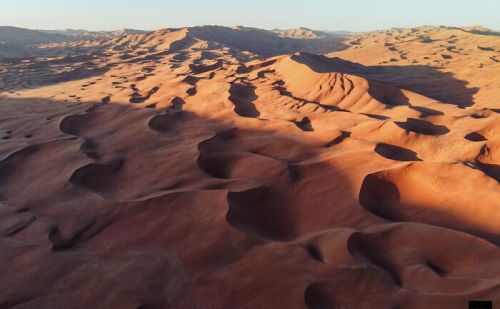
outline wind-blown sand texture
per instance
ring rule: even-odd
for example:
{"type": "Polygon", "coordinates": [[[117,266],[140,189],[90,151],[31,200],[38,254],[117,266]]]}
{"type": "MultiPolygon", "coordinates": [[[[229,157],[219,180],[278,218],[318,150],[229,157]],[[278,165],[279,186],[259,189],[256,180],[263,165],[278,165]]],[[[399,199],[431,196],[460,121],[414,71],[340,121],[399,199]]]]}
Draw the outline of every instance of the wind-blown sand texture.
{"type": "Polygon", "coordinates": [[[195,27],[116,37],[105,40],[48,44],[36,47],[39,57],[3,57],[0,62],[0,244],[0,308],[466,308],[468,299],[500,299],[500,37],[477,29],[424,28],[383,31],[345,37],[295,38],[303,32],[271,32],[251,28],[195,27]]]}

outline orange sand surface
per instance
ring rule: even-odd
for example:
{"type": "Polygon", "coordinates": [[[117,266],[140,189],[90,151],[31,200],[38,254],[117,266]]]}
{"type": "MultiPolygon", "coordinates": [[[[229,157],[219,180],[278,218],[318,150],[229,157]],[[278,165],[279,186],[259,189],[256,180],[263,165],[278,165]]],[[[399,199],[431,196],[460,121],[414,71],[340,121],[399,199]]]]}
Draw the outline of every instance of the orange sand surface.
{"type": "Polygon", "coordinates": [[[143,34],[126,34],[100,40],[46,43],[28,51],[21,46],[6,51],[0,61],[0,308],[466,308],[468,299],[500,300],[500,36],[481,28],[422,27],[337,36],[324,35],[305,28],[275,32],[243,27],[229,28],[212,26],[161,30],[143,34]]]}

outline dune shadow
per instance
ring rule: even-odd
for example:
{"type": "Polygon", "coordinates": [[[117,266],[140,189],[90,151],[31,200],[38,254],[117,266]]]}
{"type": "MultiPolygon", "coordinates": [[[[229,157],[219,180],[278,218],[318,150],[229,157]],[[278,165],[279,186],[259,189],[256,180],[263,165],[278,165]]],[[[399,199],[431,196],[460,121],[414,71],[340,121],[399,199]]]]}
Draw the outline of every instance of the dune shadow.
{"type": "Polygon", "coordinates": [[[494,179],[498,182],[500,183],[500,165],[496,164],[483,163],[479,161],[477,161],[476,164],[478,168],[482,171],[488,176],[494,179]]]}
{"type": "Polygon", "coordinates": [[[440,125],[436,125],[430,122],[424,120],[413,118],[409,118],[404,122],[396,122],[394,123],[403,129],[420,134],[427,135],[433,135],[437,136],[446,134],[451,131],[445,126],[440,125]]]}
{"type": "MultiPolygon", "coordinates": [[[[474,96],[480,89],[476,87],[468,87],[468,82],[454,77],[452,73],[442,71],[433,67],[422,65],[411,65],[409,66],[377,66],[369,67],[375,69],[376,73],[372,70],[366,77],[393,84],[394,85],[423,95],[447,104],[452,104],[462,108],[474,105],[474,96]]],[[[436,112],[429,111],[435,114],[436,112]]]]}
{"type": "Polygon", "coordinates": [[[481,30],[483,29],[474,29],[470,30],[458,27],[450,27],[450,29],[453,29],[462,31],[468,33],[480,35],[493,36],[500,36],[500,32],[487,29],[481,30]]]}
{"type": "Polygon", "coordinates": [[[412,150],[397,146],[383,143],[378,143],[375,148],[375,152],[384,157],[392,160],[401,161],[420,161],[416,152],[412,151],[412,150]]]}
{"type": "Polygon", "coordinates": [[[239,116],[251,118],[258,118],[260,115],[260,113],[253,102],[258,98],[255,92],[255,86],[250,84],[238,83],[231,83],[229,91],[230,94],[229,99],[234,105],[234,110],[239,116]]]}
{"type": "Polygon", "coordinates": [[[308,117],[304,117],[301,121],[292,121],[298,128],[304,131],[314,131],[314,129],[309,118],[308,117]]]}
{"type": "Polygon", "coordinates": [[[488,140],[483,136],[483,135],[477,132],[472,132],[468,134],[464,137],[464,138],[470,141],[476,142],[480,142],[488,140]]]}

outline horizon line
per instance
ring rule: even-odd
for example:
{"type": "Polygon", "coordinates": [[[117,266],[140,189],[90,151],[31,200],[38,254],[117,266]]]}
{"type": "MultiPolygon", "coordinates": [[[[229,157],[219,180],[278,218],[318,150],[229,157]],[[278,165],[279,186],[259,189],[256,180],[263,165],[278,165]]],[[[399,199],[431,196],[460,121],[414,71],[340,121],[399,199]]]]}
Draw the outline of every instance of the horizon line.
{"type": "Polygon", "coordinates": [[[111,32],[123,30],[132,30],[150,32],[167,29],[180,29],[200,27],[215,27],[236,28],[240,27],[270,31],[277,30],[284,30],[305,29],[313,31],[330,32],[340,32],[361,33],[372,32],[395,29],[411,29],[424,27],[449,28],[460,28],[458,29],[480,27],[493,31],[498,31],[498,29],[491,28],[478,24],[472,25],[450,26],[442,24],[423,24],[411,27],[397,27],[397,26],[385,28],[377,28],[369,30],[364,30],[360,31],[344,29],[339,30],[329,29],[317,29],[304,26],[301,26],[293,28],[280,28],[276,27],[272,28],[263,28],[251,26],[239,25],[206,24],[202,24],[200,25],[195,25],[176,27],[161,27],[153,29],[145,29],[129,27],[114,28],[109,30],[99,29],[101,30],[92,30],[84,28],[30,28],[12,25],[0,25],[0,27],[9,27],[37,31],[70,31],[68,30],[76,31],[99,32],[111,32]]]}

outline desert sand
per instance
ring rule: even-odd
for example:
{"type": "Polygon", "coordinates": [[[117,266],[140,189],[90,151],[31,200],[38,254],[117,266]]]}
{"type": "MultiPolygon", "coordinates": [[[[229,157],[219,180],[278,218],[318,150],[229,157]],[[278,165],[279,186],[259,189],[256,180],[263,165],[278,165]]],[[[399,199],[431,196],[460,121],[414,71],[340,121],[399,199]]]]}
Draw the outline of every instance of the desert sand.
{"type": "Polygon", "coordinates": [[[207,26],[118,35],[85,41],[49,42],[37,46],[4,45],[0,68],[0,308],[467,308],[468,300],[500,300],[500,35],[483,28],[424,27],[345,35],[326,34],[305,28],[270,32],[252,28],[207,26]]]}

